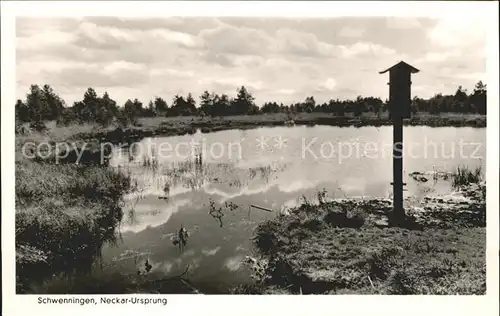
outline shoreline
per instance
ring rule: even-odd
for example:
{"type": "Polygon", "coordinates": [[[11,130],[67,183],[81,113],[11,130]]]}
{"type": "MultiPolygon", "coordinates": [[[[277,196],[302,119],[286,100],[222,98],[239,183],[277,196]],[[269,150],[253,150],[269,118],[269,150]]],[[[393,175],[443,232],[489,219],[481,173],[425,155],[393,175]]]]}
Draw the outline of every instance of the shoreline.
{"type": "Polygon", "coordinates": [[[408,220],[403,227],[391,225],[391,200],[376,198],[366,200],[350,198],[321,201],[317,204],[305,203],[273,219],[262,222],[254,229],[254,244],[259,259],[248,257],[245,263],[254,271],[256,282],[251,284],[232,285],[224,290],[218,287],[216,282],[211,285],[189,281],[189,275],[168,276],[156,274],[153,270],[150,274],[138,275],[113,271],[102,271],[70,279],[57,279],[45,285],[43,293],[54,294],[127,294],[138,293],[161,294],[376,294],[442,294],[481,295],[485,293],[486,284],[485,269],[485,249],[486,227],[484,191],[485,184],[469,186],[463,190],[464,199],[427,198],[423,208],[415,207],[407,208],[408,220]]]}
{"type": "Polygon", "coordinates": [[[483,295],[486,290],[486,221],[485,184],[474,184],[461,189],[466,199],[456,200],[444,200],[440,198],[427,198],[424,206],[407,208],[407,220],[404,225],[392,226],[390,217],[392,205],[390,201],[380,199],[360,200],[347,199],[342,201],[322,202],[316,206],[304,204],[292,210],[289,215],[281,216],[260,224],[257,228],[254,243],[261,257],[258,266],[260,276],[253,286],[242,287],[239,292],[243,294],[444,294],[483,295]]]}
{"type": "MultiPolygon", "coordinates": [[[[253,116],[240,116],[225,118],[182,117],[178,118],[143,118],[138,126],[131,126],[124,128],[118,127],[113,129],[95,130],[88,132],[83,132],[72,135],[76,139],[88,140],[96,139],[102,142],[115,143],[140,140],[147,137],[156,137],[179,136],[195,133],[198,129],[203,133],[208,133],[236,129],[251,129],[263,127],[277,127],[290,126],[290,120],[284,115],[255,115],[253,116]]],[[[392,122],[389,118],[366,117],[355,118],[308,114],[303,114],[293,119],[293,126],[312,126],[355,127],[371,127],[392,126],[392,122]]],[[[458,115],[442,116],[426,115],[403,120],[403,126],[453,127],[486,128],[486,115],[458,115]]]]}
{"type": "MultiPolygon", "coordinates": [[[[117,224],[123,216],[123,211],[118,205],[124,193],[131,188],[129,179],[108,168],[107,164],[101,164],[99,160],[102,155],[100,145],[104,142],[125,142],[153,136],[166,135],[170,136],[194,133],[198,127],[203,132],[212,132],[240,128],[255,128],[265,126],[283,126],[285,123],[274,118],[268,121],[247,121],[241,120],[221,120],[209,123],[202,120],[197,121],[185,119],[179,122],[168,120],[171,124],[161,124],[121,129],[98,130],[92,127],[90,132],[82,132],[78,128],[71,130],[72,126],[57,128],[47,134],[16,135],[16,145],[32,138],[38,141],[47,140],[53,143],[58,140],[65,141],[76,140],[82,142],[90,138],[92,146],[86,150],[81,166],[74,165],[74,151],[69,155],[62,165],[55,165],[53,156],[47,160],[37,159],[16,158],[16,259],[17,271],[28,271],[28,279],[34,277],[33,272],[40,268],[50,274],[74,270],[79,258],[87,257],[85,270],[96,264],[102,243],[115,240],[117,224]],[[61,240],[65,240],[63,232],[71,227],[77,227],[70,242],[60,244],[61,240]],[[68,256],[72,257],[55,265],[50,260],[60,255],[68,256]],[[108,197],[106,202],[93,198],[97,187],[103,196],[108,197]],[[37,238],[41,233],[46,235],[42,240],[48,244],[42,245],[37,238]],[[91,245],[85,251],[75,250],[85,245],[91,245]],[[104,236],[99,232],[101,228],[106,228],[104,236]],[[79,191],[84,199],[78,197],[79,191]],[[36,196],[41,200],[36,202],[36,196]]],[[[171,285],[162,284],[161,280],[145,280],[142,286],[144,290],[153,291],[157,286],[166,289],[171,285]]],[[[120,284],[126,283],[129,278],[134,285],[138,282],[135,276],[122,276],[117,279],[112,279],[108,285],[114,288],[113,283],[120,284]]],[[[295,125],[301,125],[339,122],[335,119],[328,121],[315,120],[314,122],[303,119],[297,121],[295,125]]],[[[179,280],[172,290],[193,291],[192,287],[179,280]]],[[[86,281],[93,278],[84,275],[86,281]]],[[[16,272],[18,279],[20,274],[16,272]]]]}

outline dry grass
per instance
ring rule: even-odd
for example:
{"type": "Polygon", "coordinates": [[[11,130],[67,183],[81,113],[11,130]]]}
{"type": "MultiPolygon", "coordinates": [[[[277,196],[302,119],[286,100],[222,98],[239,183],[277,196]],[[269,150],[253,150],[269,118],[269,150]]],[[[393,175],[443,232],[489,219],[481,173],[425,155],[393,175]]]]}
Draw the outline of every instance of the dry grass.
{"type": "Polygon", "coordinates": [[[451,175],[452,183],[453,187],[458,188],[470,185],[471,184],[477,184],[483,181],[483,172],[481,166],[475,167],[474,169],[470,169],[465,166],[459,166],[451,175]]]}
{"type": "MultiPolygon", "coordinates": [[[[261,255],[269,262],[266,276],[254,285],[240,290],[245,293],[287,292],[293,294],[301,291],[305,294],[454,294],[481,295],[486,293],[486,267],[485,254],[486,230],[481,221],[469,220],[465,223],[446,216],[438,219],[450,221],[451,225],[433,225],[435,212],[424,218],[423,225],[408,226],[412,229],[376,225],[377,221],[391,210],[389,205],[373,199],[357,203],[352,201],[330,202],[314,205],[306,203],[292,210],[289,215],[281,215],[274,219],[260,224],[256,231],[254,242],[261,255]]],[[[485,204],[471,204],[471,208],[482,207],[484,212],[485,204]]],[[[452,209],[447,214],[453,214],[452,209]]]]}
{"type": "Polygon", "coordinates": [[[88,271],[97,256],[104,242],[116,240],[115,229],[119,224],[123,215],[120,206],[122,194],[130,188],[130,179],[126,176],[117,173],[104,165],[83,166],[72,164],[57,164],[33,161],[20,153],[20,148],[27,141],[54,143],[53,135],[58,134],[60,139],[64,139],[63,128],[55,131],[49,130],[47,134],[33,133],[16,138],[15,188],[16,198],[16,254],[18,290],[22,292],[26,285],[57,272],[69,272],[73,270],[88,271]]]}

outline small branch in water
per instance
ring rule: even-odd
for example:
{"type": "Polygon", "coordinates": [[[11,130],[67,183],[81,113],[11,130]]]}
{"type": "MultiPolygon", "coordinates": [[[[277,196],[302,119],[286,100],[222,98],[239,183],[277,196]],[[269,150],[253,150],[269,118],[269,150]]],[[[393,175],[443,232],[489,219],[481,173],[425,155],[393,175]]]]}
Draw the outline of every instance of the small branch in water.
{"type": "Polygon", "coordinates": [[[187,265],[185,271],[179,275],[177,276],[172,277],[175,278],[180,278],[186,274],[187,274],[188,270],[189,272],[190,265],[187,265]]]}
{"type": "Polygon", "coordinates": [[[262,207],[255,205],[249,205],[252,207],[262,210],[269,212],[274,212],[274,210],[267,208],[262,207]]]}

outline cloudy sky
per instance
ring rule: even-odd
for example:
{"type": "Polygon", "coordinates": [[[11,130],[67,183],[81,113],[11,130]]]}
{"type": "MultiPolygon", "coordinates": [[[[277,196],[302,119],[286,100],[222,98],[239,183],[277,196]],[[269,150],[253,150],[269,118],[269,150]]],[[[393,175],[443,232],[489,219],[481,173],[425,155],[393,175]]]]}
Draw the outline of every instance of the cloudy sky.
{"type": "Polygon", "coordinates": [[[481,20],[445,19],[441,20],[408,18],[331,18],[327,19],[227,18],[145,18],[129,19],[92,17],[76,19],[34,18],[18,18],[16,22],[17,97],[23,99],[31,84],[49,84],[70,104],[81,99],[85,90],[91,85],[100,95],[106,91],[121,105],[129,98],[137,98],[146,103],[156,95],[165,98],[170,105],[173,95],[191,92],[197,97],[205,90],[234,95],[238,86],[245,85],[254,95],[259,104],[266,101],[297,102],[312,94],[319,103],[332,98],[354,98],[358,95],[386,98],[388,94],[387,75],[377,74],[401,60],[407,61],[422,71],[413,76],[413,95],[428,97],[440,92],[453,93],[460,84],[470,91],[478,80],[485,80],[485,28],[481,20]]]}

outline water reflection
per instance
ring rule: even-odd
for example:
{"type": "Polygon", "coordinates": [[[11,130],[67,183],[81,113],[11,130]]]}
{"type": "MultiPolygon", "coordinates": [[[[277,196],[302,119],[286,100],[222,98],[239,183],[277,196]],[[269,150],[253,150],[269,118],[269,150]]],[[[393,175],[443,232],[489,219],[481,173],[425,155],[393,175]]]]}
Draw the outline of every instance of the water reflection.
{"type": "MultiPolygon", "coordinates": [[[[175,137],[147,139],[129,148],[115,148],[110,164],[130,174],[137,189],[125,197],[127,217],[122,224],[123,242],[118,248],[109,248],[104,251],[105,258],[118,258],[119,269],[133,270],[144,266],[145,256],[141,255],[140,260],[122,254],[134,252],[147,255],[152,272],[180,274],[190,264],[190,277],[208,281],[220,280],[242,282],[249,281],[249,275],[242,272],[241,262],[251,249],[250,237],[256,224],[297,205],[303,195],[310,200],[366,196],[379,197],[392,197],[392,148],[383,145],[392,141],[391,127],[373,128],[339,128],[321,127],[263,128],[252,130],[235,130],[175,137]],[[363,153],[341,160],[337,157],[316,159],[309,154],[304,156],[304,144],[310,144],[312,139],[316,139],[309,148],[315,155],[328,154],[329,144],[356,144],[362,147],[371,142],[379,145],[380,152],[376,155],[363,153]],[[181,226],[191,234],[182,252],[173,242],[181,226]],[[219,155],[210,154],[211,143],[232,144],[232,150],[219,155]],[[181,155],[164,155],[161,147],[175,148],[179,144],[183,145],[181,155]],[[184,144],[204,138],[205,150],[195,146],[190,151],[184,144]],[[275,211],[269,212],[249,207],[255,205],[275,211]],[[267,146],[257,146],[259,140],[267,139],[267,146]],[[282,145],[277,145],[278,136],[287,141],[282,145]],[[239,144],[240,155],[234,155],[238,150],[234,144],[239,144]]],[[[415,181],[410,174],[415,171],[451,171],[458,165],[484,165],[484,161],[468,157],[450,157],[447,149],[446,157],[434,156],[419,158],[405,152],[404,167],[406,187],[405,197],[417,201],[430,194],[440,194],[451,191],[450,183],[441,181],[415,181]]],[[[405,127],[405,143],[417,143],[424,138],[455,146],[459,141],[485,144],[485,129],[405,127]]],[[[477,153],[484,156],[484,147],[477,153]]],[[[404,150],[412,150],[407,145],[404,150]]]]}

